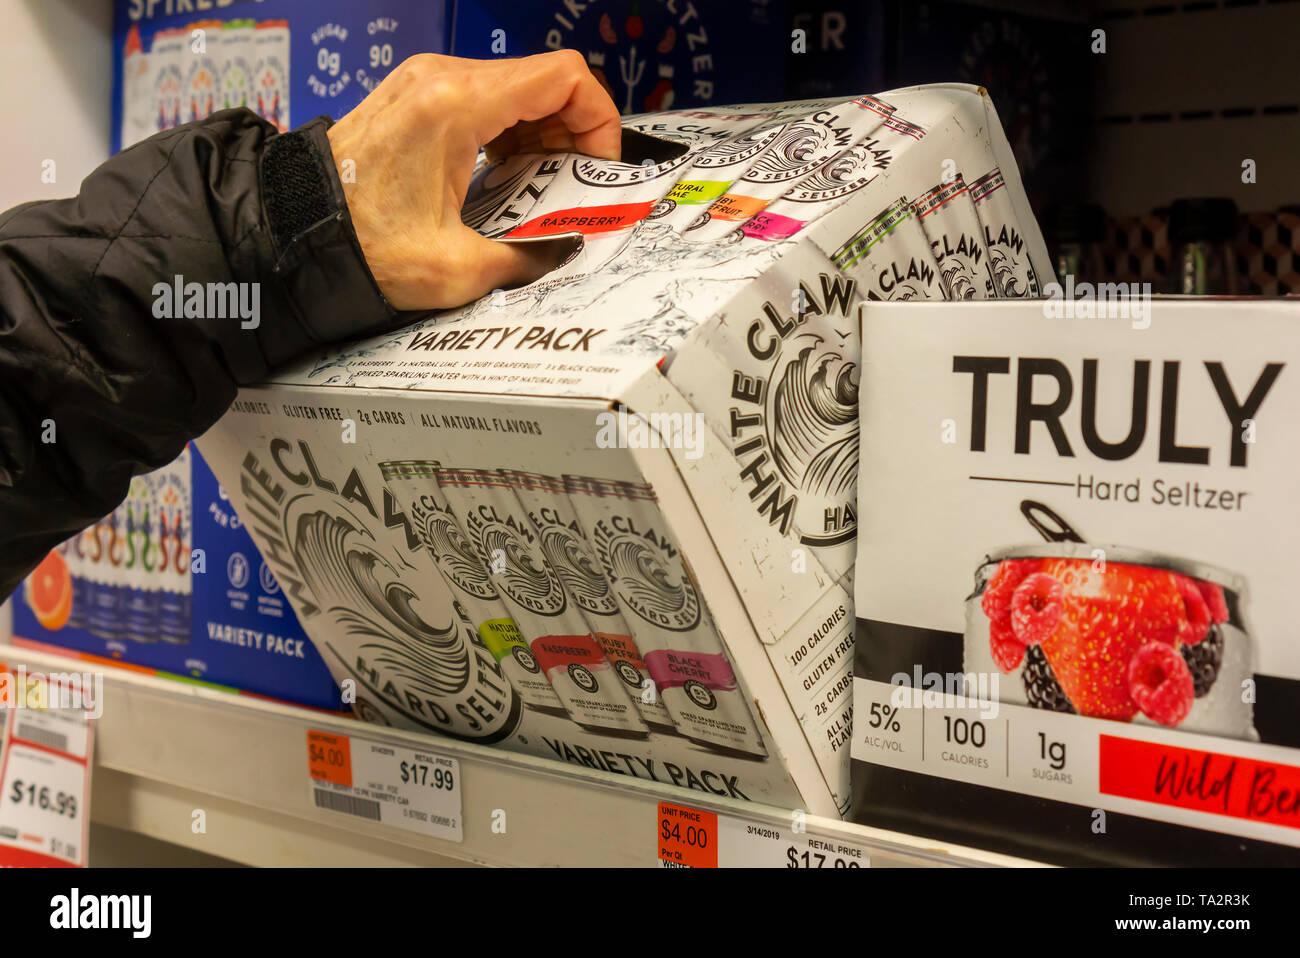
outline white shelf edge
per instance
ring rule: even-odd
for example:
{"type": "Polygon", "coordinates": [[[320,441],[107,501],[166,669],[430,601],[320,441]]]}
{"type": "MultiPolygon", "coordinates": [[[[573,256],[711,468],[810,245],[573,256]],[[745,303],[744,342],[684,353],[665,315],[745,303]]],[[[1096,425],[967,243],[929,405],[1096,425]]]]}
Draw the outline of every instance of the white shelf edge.
{"type": "MultiPolygon", "coordinates": [[[[97,729],[92,819],[238,861],[258,865],[392,865],[445,864],[447,859],[487,865],[573,865],[629,867],[656,865],[655,821],[659,801],[671,801],[756,824],[789,827],[792,811],[682,789],[427,734],[367,724],[285,704],[125,670],[105,669],[103,714],[97,729]],[[457,844],[319,809],[310,802],[305,737],[309,728],[432,751],[461,761],[464,804],[464,840],[457,844]],[[205,810],[207,833],[195,835],[191,828],[194,809],[205,810]],[[492,832],[493,811],[506,810],[506,834],[492,832]]],[[[808,836],[867,846],[873,866],[1031,866],[1037,862],[847,822],[807,815],[808,836]]],[[[0,661],[43,673],[97,670],[99,666],[66,656],[0,645],[0,661]]]]}

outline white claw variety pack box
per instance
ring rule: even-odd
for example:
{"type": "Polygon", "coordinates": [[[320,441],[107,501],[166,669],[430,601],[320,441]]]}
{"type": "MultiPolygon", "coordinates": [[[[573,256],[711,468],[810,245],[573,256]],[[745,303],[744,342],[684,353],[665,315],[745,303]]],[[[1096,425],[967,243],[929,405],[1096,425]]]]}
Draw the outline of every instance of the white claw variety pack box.
{"type": "Polygon", "coordinates": [[[836,816],[848,809],[860,360],[859,309],[870,300],[1028,296],[1052,275],[993,106],[979,88],[944,84],[846,99],[685,110],[626,117],[624,163],[567,154],[521,156],[477,170],[462,216],[483,234],[513,241],[578,232],[584,242],[567,262],[543,278],[388,335],[311,357],[246,391],[199,444],[336,680],[353,682],[363,718],[488,743],[620,775],[836,816]]]}
{"type": "Polygon", "coordinates": [[[1156,298],[1137,312],[1088,302],[870,305],[863,312],[862,459],[859,489],[853,791],[856,819],[1065,864],[1296,864],[1300,859],[1300,644],[1295,639],[1294,531],[1300,523],[1294,411],[1300,399],[1300,307],[1283,301],[1156,298]]]}

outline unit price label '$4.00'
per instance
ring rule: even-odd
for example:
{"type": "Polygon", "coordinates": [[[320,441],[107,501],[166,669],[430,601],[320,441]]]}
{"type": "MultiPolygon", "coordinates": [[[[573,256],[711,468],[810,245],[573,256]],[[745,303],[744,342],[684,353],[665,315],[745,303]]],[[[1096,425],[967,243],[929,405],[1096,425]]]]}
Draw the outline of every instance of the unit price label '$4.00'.
{"type": "Polygon", "coordinates": [[[869,868],[869,855],[865,848],[832,839],[823,839],[795,830],[793,825],[781,826],[753,822],[670,803],[659,803],[656,820],[658,859],[660,867],[726,868],[731,867],[793,868],[869,868]]]}

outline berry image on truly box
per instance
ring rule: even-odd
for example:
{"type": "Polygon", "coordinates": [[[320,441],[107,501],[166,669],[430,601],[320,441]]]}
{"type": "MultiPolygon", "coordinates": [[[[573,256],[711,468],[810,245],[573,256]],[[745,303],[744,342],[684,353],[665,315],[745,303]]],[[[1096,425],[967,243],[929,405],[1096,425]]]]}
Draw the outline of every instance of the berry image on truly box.
{"type": "Polygon", "coordinates": [[[1222,660],[1222,625],[1229,617],[1222,586],[1163,569],[1112,563],[1098,572],[1093,559],[1006,559],[997,563],[981,597],[981,609],[988,618],[990,651],[1001,670],[1010,674],[1025,665],[1026,697],[1032,706],[1128,721],[1140,713],[1160,725],[1178,726],[1188,717],[1195,699],[1209,694],[1222,660]],[[1039,650],[1032,667],[1023,658],[1031,648],[1039,650]]]}
{"type": "Polygon", "coordinates": [[[1020,677],[1001,694],[1001,700],[1123,722],[1141,721],[1234,737],[1254,737],[1251,701],[1241,694],[1241,683],[1254,673],[1251,640],[1228,610],[1240,605],[1238,577],[1201,565],[1118,547],[1086,548],[1081,538],[1058,513],[1039,501],[1023,500],[1019,511],[1051,543],[1006,550],[990,558],[978,569],[976,591],[969,602],[965,666],[978,671],[991,661],[1002,674],[1020,677]]]}

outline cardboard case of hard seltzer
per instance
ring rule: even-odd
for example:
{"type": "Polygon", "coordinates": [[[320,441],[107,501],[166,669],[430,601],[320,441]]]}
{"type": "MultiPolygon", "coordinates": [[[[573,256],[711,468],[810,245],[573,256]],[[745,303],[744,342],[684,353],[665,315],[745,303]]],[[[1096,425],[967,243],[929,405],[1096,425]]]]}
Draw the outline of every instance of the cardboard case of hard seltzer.
{"type": "Polygon", "coordinates": [[[1029,296],[1051,272],[995,114],[978,88],[940,85],[848,99],[656,113],[627,119],[623,163],[570,154],[518,156],[477,170],[462,217],[482,234],[514,241],[577,232],[582,247],[550,275],[386,336],[316,356],[241,394],[230,413],[199,443],[338,681],[352,683],[364,718],[457,736],[618,774],[837,816],[847,808],[859,361],[858,310],[869,300],[1029,296]]]}
{"type": "Polygon", "coordinates": [[[1300,305],[1283,301],[1065,298],[1031,304],[871,305],[863,313],[862,469],[860,474],[853,784],[856,819],[1062,863],[1221,864],[1300,862],[1300,646],[1293,640],[1296,560],[1289,550],[1300,515],[1294,410],[1300,398],[1300,305]]]}

